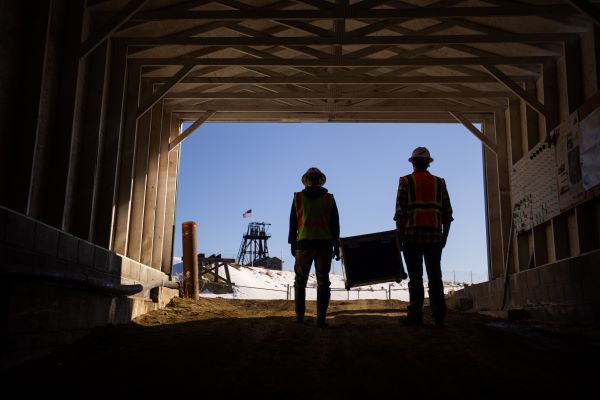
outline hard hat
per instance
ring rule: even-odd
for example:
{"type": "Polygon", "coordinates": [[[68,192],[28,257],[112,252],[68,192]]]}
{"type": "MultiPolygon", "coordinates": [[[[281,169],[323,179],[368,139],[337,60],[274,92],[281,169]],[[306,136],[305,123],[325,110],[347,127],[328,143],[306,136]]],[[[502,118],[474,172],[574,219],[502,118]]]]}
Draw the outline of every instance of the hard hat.
{"type": "Polygon", "coordinates": [[[313,186],[311,185],[323,186],[326,181],[326,177],[319,169],[315,167],[310,167],[301,178],[302,183],[306,186],[313,186]]]}
{"type": "Polygon", "coordinates": [[[407,160],[411,162],[416,158],[422,158],[427,159],[430,161],[428,162],[433,162],[433,158],[431,158],[430,154],[428,149],[424,147],[418,147],[413,150],[411,157],[407,160]]]}

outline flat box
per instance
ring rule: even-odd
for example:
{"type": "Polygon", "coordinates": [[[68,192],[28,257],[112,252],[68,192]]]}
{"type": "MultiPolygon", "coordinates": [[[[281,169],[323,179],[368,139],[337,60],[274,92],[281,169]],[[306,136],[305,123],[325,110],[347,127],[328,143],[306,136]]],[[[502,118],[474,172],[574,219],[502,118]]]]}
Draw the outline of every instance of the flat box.
{"type": "Polygon", "coordinates": [[[396,237],[396,230],[342,238],[340,240],[340,246],[342,254],[342,262],[346,286],[346,290],[354,287],[386,282],[399,282],[406,277],[399,246],[396,237]]]}

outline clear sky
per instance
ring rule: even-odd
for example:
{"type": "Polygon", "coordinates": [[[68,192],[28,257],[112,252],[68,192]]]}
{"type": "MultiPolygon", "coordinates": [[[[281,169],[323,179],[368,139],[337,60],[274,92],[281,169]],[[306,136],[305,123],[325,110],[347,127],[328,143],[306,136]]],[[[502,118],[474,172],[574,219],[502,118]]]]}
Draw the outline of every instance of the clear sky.
{"type": "MultiPolygon", "coordinates": [[[[415,146],[426,146],[434,159],[429,171],[446,179],[455,219],[442,260],[443,278],[469,281],[472,273],[474,281],[487,280],[487,260],[481,143],[460,124],[324,123],[206,123],[182,143],[176,213],[175,256],[181,256],[181,222],[192,220],[198,223],[198,251],[206,254],[221,253],[223,257],[236,258],[247,225],[250,221],[271,223],[269,232],[272,236],[268,242],[270,256],[284,257],[284,270],[293,270],[293,258],[287,243],[289,216],[294,192],[304,189],[300,179],[308,167],[316,166],[328,177],[325,186],[335,197],[340,212],[341,237],[365,234],[395,229],[393,218],[399,177],[411,172],[411,165],[407,160],[415,146]],[[242,218],[243,211],[253,210],[252,218],[242,218]]],[[[341,274],[342,263],[334,261],[333,270],[341,274]]]]}

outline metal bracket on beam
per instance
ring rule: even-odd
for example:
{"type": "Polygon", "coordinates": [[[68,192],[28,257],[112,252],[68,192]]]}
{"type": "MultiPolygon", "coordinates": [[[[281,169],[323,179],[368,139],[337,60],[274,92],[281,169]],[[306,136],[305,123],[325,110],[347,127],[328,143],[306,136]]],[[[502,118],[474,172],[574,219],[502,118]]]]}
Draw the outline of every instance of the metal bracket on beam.
{"type": "Polygon", "coordinates": [[[497,147],[495,143],[482,132],[473,125],[465,116],[458,112],[449,112],[451,116],[455,118],[459,122],[461,123],[472,133],[480,140],[492,151],[497,154],[497,147]]]}
{"type": "Polygon", "coordinates": [[[174,148],[186,138],[192,134],[195,130],[217,112],[213,110],[208,110],[199,118],[191,125],[184,131],[175,138],[169,143],[169,151],[173,150],[174,148]]]}
{"type": "Polygon", "coordinates": [[[537,112],[542,116],[546,117],[546,110],[544,105],[534,97],[528,93],[520,86],[494,66],[490,65],[480,65],[485,70],[491,75],[499,82],[521,99],[529,105],[537,112]]]}
{"type": "Polygon", "coordinates": [[[114,20],[103,29],[94,33],[86,40],[82,43],[80,51],[80,58],[83,59],[96,48],[106,40],[124,24],[140,11],[149,0],[132,0],[121,10],[116,14],[114,20]]]}

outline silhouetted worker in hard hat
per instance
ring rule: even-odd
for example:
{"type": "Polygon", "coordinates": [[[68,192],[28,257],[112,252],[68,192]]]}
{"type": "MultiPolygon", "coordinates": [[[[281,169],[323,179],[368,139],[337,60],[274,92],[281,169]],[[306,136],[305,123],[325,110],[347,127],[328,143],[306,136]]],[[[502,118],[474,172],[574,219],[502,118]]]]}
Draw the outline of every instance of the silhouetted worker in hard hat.
{"type": "Polygon", "coordinates": [[[291,252],[295,259],[295,309],[297,322],[302,323],[304,318],[305,308],[305,291],[312,263],[315,263],[317,283],[317,327],[327,327],[325,320],[330,298],[330,286],[329,275],[333,255],[339,261],[339,235],[340,231],[338,210],[333,195],[321,186],[325,185],[326,176],[317,168],[312,167],[307,170],[301,180],[305,187],[303,191],[294,193],[290,217],[290,227],[288,241],[291,245],[291,252]]]}
{"type": "Polygon", "coordinates": [[[409,294],[410,298],[407,317],[404,322],[409,325],[423,325],[423,317],[422,313],[424,297],[423,278],[423,258],[427,271],[430,303],[435,326],[443,326],[446,313],[446,307],[441,270],[441,261],[442,249],[445,247],[452,219],[452,210],[449,197],[444,179],[432,175],[427,170],[433,160],[425,147],[417,147],[413,152],[409,160],[413,165],[413,173],[400,178],[397,196],[395,218],[398,238],[402,247],[409,277],[409,294]]]}

